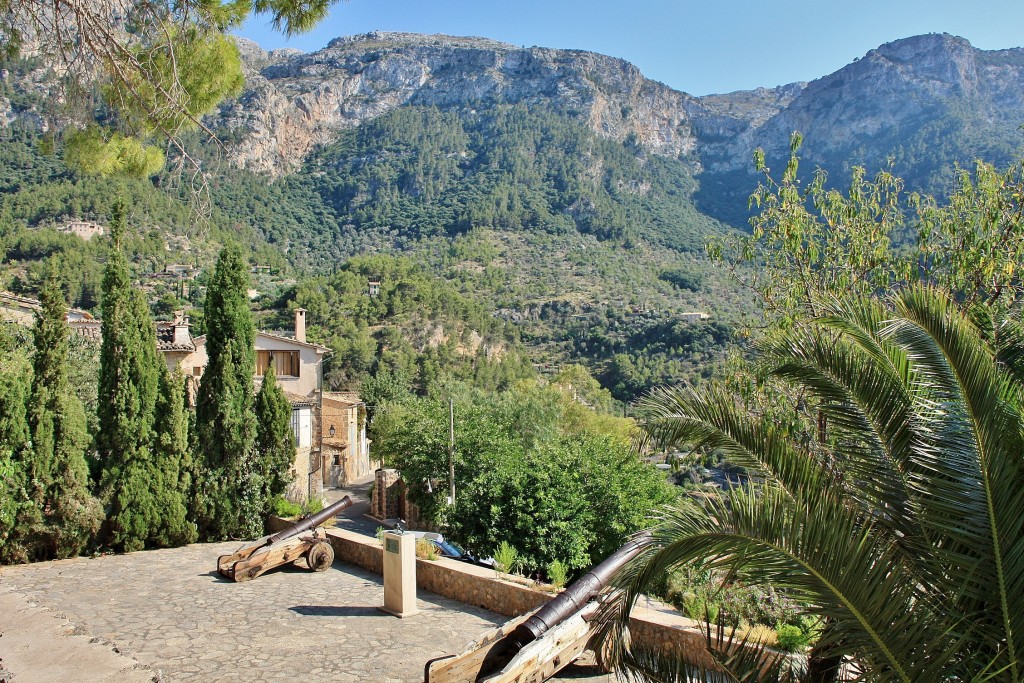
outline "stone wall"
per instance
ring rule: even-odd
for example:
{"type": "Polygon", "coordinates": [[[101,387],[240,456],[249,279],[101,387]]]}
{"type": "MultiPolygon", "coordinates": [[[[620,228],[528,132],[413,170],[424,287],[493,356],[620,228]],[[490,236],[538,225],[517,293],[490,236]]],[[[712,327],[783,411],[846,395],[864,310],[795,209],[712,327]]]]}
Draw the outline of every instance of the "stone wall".
{"type": "Polygon", "coordinates": [[[376,469],[375,474],[375,482],[372,494],[369,514],[379,520],[396,519],[404,520],[406,528],[414,528],[418,529],[429,527],[421,522],[418,507],[409,500],[407,484],[401,479],[400,471],[392,469],[376,469]]]}
{"type": "MultiPolygon", "coordinates": [[[[508,616],[516,616],[539,606],[550,599],[551,595],[522,585],[497,579],[496,571],[457,561],[442,558],[434,561],[417,559],[417,586],[422,589],[508,616]]],[[[340,529],[328,529],[328,535],[335,549],[337,559],[377,573],[382,573],[382,548],[376,539],[340,529]]]]}
{"type": "Polygon", "coordinates": [[[285,492],[285,496],[287,500],[301,504],[308,502],[310,495],[310,479],[311,456],[312,450],[309,446],[296,449],[291,471],[294,473],[294,477],[288,485],[285,492]]]}
{"type": "MultiPolygon", "coordinates": [[[[552,598],[552,594],[500,579],[493,570],[443,558],[435,561],[417,559],[417,587],[447,597],[510,617],[521,615],[538,607],[552,598]]],[[[630,622],[631,637],[634,643],[654,648],[685,653],[690,661],[699,661],[707,666],[712,664],[706,653],[704,638],[694,622],[681,616],[638,607],[633,610],[630,622]]],[[[327,533],[339,560],[376,573],[382,573],[383,551],[376,539],[340,529],[329,529],[327,533]]]]}

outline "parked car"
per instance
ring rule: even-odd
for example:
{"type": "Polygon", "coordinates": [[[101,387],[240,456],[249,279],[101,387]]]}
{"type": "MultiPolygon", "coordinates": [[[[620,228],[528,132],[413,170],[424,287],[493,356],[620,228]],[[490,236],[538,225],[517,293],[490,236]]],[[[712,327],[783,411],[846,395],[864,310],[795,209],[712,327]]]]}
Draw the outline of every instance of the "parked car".
{"type": "Polygon", "coordinates": [[[493,567],[494,562],[493,558],[478,558],[454,542],[446,540],[443,535],[435,532],[415,531],[408,531],[405,533],[412,533],[417,539],[422,538],[432,543],[442,557],[488,567],[493,567]]]}

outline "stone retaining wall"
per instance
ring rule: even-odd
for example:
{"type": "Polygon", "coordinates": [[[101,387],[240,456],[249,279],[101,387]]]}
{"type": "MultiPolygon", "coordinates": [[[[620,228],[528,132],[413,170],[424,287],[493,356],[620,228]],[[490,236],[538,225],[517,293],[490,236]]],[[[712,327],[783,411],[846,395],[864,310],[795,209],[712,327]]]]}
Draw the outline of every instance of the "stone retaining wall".
{"type": "MultiPolygon", "coordinates": [[[[416,568],[418,588],[473,605],[507,616],[515,616],[536,608],[551,598],[550,594],[508,581],[499,580],[494,570],[444,558],[433,560],[418,559],[416,568]]],[[[341,529],[328,529],[328,536],[334,547],[337,559],[376,573],[382,573],[383,551],[377,539],[341,529]]]]}
{"type": "MultiPolygon", "coordinates": [[[[500,579],[494,570],[442,558],[435,561],[417,559],[417,586],[425,590],[510,617],[516,616],[535,609],[552,598],[552,594],[500,579]]],[[[632,613],[630,628],[633,642],[664,650],[673,650],[685,653],[690,661],[700,660],[707,665],[711,664],[706,654],[704,638],[693,621],[680,616],[637,607],[632,613]]],[[[329,529],[327,533],[339,560],[376,573],[382,573],[383,551],[377,539],[340,529],[329,529]]]]}

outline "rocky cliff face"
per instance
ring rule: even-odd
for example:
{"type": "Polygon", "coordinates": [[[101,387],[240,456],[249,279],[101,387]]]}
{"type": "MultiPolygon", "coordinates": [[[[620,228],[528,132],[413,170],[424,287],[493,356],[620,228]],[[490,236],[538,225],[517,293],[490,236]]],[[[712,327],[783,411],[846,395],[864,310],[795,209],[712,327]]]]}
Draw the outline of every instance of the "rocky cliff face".
{"type": "MultiPolygon", "coordinates": [[[[243,167],[280,176],[297,168],[313,146],[331,141],[338,132],[403,105],[431,105],[441,108],[482,108],[491,103],[540,103],[580,121],[607,138],[636,143],[651,153],[691,160],[694,173],[703,173],[704,187],[738,196],[740,184],[749,192],[751,152],[759,145],[776,157],[785,154],[791,132],[800,131],[805,135],[805,165],[833,168],[859,162],[875,169],[904,146],[926,147],[931,143],[921,131],[952,114],[952,126],[971,127],[960,137],[980,139],[989,128],[1008,141],[1024,116],[1024,50],[1018,48],[996,51],[978,51],[961,37],[933,34],[887,43],[842,69],[815,81],[697,98],[644,78],[637,68],[623,60],[587,52],[541,48],[520,48],[493,40],[409,34],[374,33],[333,40],[325,49],[307,54],[290,51],[265,52],[241,40],[248,71],[248,88],[241,98],[224,106],[213,126],[230,131],[234,159],[243,167]]],[[[960,160],[990,152],[977,146],[958,151],[960,160]]]]}
{"type": "MultiPolygon", "coordinates": [[[[749,162],[749,151],[757,145],[778,153],[786,148],[791,131],[801,131],[818,158],[852,154],[860,147],[859,159],[849,159],[852,163],[878,161],[892,152],[892,141],[911,137],[918,128],[951,112],[967,113],[980,124],[1015,128],[1024,113],[1024,50],[1018,48],[998,51],[978,51],[965,39],[945,34],[930,34],[887,43],[834,73],[807,84],[771,116],[758,121],[742,115],[751,124],[733,139],[706,137],[700,151],[715,162],[716,168],[733,170],[749,162]]],[[[718,106],[735,103],[738,93],[717,97],[718,106]]]]}
{"type": "MultiPolygon", "coordinates": [[[[735,224],[743,223],[745,198],[754,185],[750,160],[754,147],[765,147],[771,165],[784,158],[792,131],[804,133],[803,168],[825,167],[840,184],[853,163],[875,170],[892,158],[909,185],[940,192],[953,160],[965,165],[978,156],[1002,165],[1024,153],[1024,134],[1017,129],[1024,119],[1024,48],[978,51],[964,39],[945,34],[918,36],[882,45],[839,71],[811,82],[697,98],[645,78],[636,67],[623,60],[582,51],[518,47],[487,39],[409,34],[375,33],[336,39],[324,49],[307,54],[292,50],[267,51],[240,39],[249,84],[241,97],[225,104],[207,123],[229,142],[232,160],[242,167],[278,176],[294,171],[315,146],[333,141],[338,133],[403,105],[426,105],[446,109],[479,110],[496,103],[538,104],[582,123],[609,139],[636,144],[648,152],[683,159],[700,182],[698,201],[701,209],[735,224]]],[[[38,128],[45,126],[37,112],[18,99],[21,91],[42,92],[37,71],[0,71],[0,124],[19,122],[38,128]]]]}
{"type": "Polygon", "coordinates": [[[233,131],[232,138],[239,140],[234,155],[241,166],[277,175],[295,169],[312,146],[332,140],[336,133],[404,104],[442,107],[485,107],[489,103],[544,103],[556,110],[583,121],[598,133],[619,141],[630,139],[656,154],[682,156],[694,154],[697,141],[688,111],[699,104],[695,98],[644,78],[636,67],[622,60],[586,52],[538,48],[520,48],[487,39],[381,33],[334,39],[325,49],[309,54],[265,53],[251,43],[242,44],[249,70],[247,91],[237,100],[223,107],[216,125],[233,131]]]}

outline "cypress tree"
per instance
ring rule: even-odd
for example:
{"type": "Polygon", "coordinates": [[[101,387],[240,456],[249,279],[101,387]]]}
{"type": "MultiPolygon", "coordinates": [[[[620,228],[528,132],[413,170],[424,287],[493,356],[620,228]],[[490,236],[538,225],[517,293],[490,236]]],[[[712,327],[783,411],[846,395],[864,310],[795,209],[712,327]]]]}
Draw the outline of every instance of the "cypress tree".
{"type": "Polygon", "coordinates": [[[160,389],[171,390],[160,378],[167,371],[156,347],[155,330],[144,295],[132,286],[128,263],[119,245],[124,228],[124,209],[119,204],[112,221],[113,249],[104,274],[102,307],[103,335],[101,350],[98,409],[99,431],[96,441],[101,466],[100,491],[107,508],[106,541],[116,548],[129,551],[151,546],[176,545],[189,537],[183,526],[184,493],[179,490],[177,474],[181,466],[181,453],[172,448],[162,453],[156,427],[158,407],[167,408],[172,398],[160,396],[160,389]]]}
{"type": "Polygon", "coordinates": [[[69,384],[67,362],[69,329],[66,322],[67,308],[56,272],[52,270],[40,294],[41,311],[37,313],[33,334],[34,341],[33,378],[27,408],[27,419],[32,448],[25,452],[24,467],[28,505],[18,521],[17,533],[22,535],[28,558],[34,560],[74,556],[82,551],[98,529],[102,513],[96,500],[89,494],[87,465],[85,455],[89,442],[84,409],[69,384]]]}
{"type": "Polygon", "coordinates": [[[295,457],[295,437],[291,425],[291,405],[276,379],[272,364],[267,370],[256,398],[257,434],[257,449],[261,465],[261,474],[265,484],[266,512],[270,511],[273,498],[284,492],[291,479],[290,470],[295,457]]]}
{"type": "Polygon", "coordinates": [[[256,430],[252,384],[255,367],[255,332],[247,297],[248,272],[238,246],[230,245],[222,249],[207,291],[204,313],[207,329],[206,345],[208,360],[199,388],[196,409],[196,432],[201,472],[196,501],[196,514],[201,536],[208,540],[259,535],[262,529],[263,485],[260,479],[255,450],[256,430]]]}
{"type": "Polygon", "coordinates": [[[184,388],[184,378],[179,372],[169,373],[163,367],[160,375],[160,390],[157,397],[154,450],[156,457],[157,504],[162,513],[160,526],[154,539],[155,545],[174,546],[196,541],[196,526],[188,519],[187,503],[192,494],[192,481],[191,477],[192,461],[189,449],[188,420],[184,388]]]}
{"type": "Polygon", "coordinates": [[[31,504],[25,493],[24,463],[30,444],[26,408],[29,392],[31,373],[27,358],[19,354],[3,338],[4,356],[0,363],[0,563],[22,562],[27,560],[24,547],[20,545],[14,535],[22,508],[31,504]]]}

